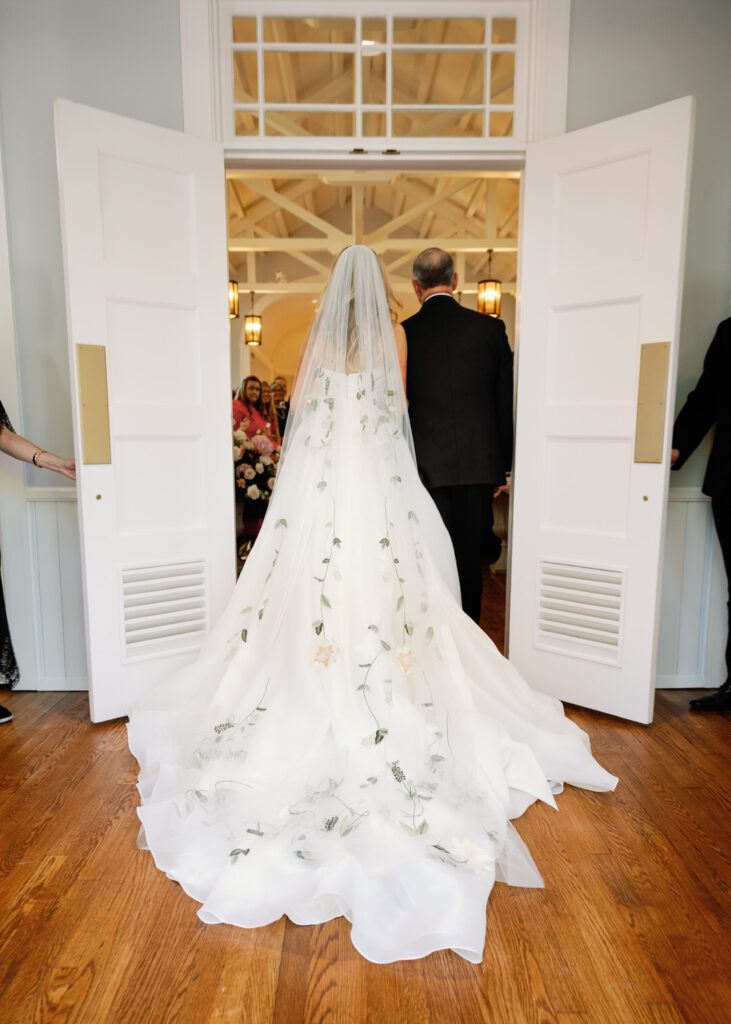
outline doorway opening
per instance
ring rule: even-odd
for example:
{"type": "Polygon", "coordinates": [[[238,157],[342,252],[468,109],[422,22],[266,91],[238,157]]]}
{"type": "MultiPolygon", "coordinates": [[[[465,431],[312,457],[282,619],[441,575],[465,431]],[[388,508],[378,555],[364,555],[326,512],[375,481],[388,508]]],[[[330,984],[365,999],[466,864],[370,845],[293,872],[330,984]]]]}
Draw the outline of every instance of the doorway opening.
{"type": "MultiPolygon", "coordinates": [[[[239,285],[239,316],[231,321],[231,395],[239,395],[244,381],[251,376],[271,388],[276,378],[290,395],[299,356],[335,257],[347,244],[369,244],[383,260],[392,288],[401,304],[400,319],[409,317],[419,309],[410,280],[414,256],[428,246],[440,246],[454,255],[459,284],[455,297],[465,306],[476,310],[478,285],[492,263],[492,275],[503,283],[500,315],[514,346],[521,172],[517,170],[396,169],[273,169],[229,167],[227,173],[229,277],[239,285]],[[261,318],[260,345],[252,346],[246,342],[245,316],[252,312],[261,318]]],[[[267,505],[267,475],[252,477],[256,455],[244,433],[254,433],[252,422],[245,431],[237,430],[234,443],[238,569],[249,552],[267,505]]],[[[502,649],[505,627],[506,581],[508,533],[508,498],[503,494],[494,504],[495,531],[503,547],[498,562],[484,566],[485,589],[483,626],[502,649]]],[[[276,407],[259,404],[274,445],[278,446],[276,407]]]]}

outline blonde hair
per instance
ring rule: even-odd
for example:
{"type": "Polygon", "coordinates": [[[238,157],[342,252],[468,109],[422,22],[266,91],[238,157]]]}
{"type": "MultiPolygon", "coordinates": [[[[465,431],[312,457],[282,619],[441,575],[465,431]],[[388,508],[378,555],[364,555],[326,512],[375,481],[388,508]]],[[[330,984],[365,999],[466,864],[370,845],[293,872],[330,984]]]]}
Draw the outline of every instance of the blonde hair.
{"type": "MultiPolygon", "coordinates": [[[[360,368],[357,356],[358,351],[357,340],[357,329],[355,321],[355,295],[353,289],[349,297],[348,330],[348,343],[346,355],[346,372],[358,372],[360,368]]],[[[390,284],[386,269],[380,257],[374,250],[369,248],[370,252],[374,255],[380,271],[387,301],[390,317],[393,324],[397,323],[400,309],[402,304],[395,294],[390,284]]],[[[347,245],[338,255],[336,262],[345,251],[352,247],[347,245]]]]}

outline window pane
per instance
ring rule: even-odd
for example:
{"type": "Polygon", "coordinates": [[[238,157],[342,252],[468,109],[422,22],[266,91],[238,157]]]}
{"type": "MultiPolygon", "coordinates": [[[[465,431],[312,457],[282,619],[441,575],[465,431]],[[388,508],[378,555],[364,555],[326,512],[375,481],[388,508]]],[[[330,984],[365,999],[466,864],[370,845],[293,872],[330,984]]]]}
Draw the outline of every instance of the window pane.
{"type": "Polygon", "coordinates": [[[492,25],[492,42],[496,44],[514,44],[516,40],[516,19],[512,18],[493,18],[492,25]]]}
{"type": "Polygon", "coordinates": [[[316,111],[278,111],[272,110],[265,113],[265,131],[266,135],[313,136],[352,136],[354,132],[354,115],[349,112],[340,113],[316,111]]]}
{"type": "Polygon", "coordinates": [[[392,135],[401,137],[416,136],[421,137],[434,136],[439,137],[443,136],[480,137],[483,132],[483,112],[453,110],[432,112],[422,111],[393,111],[392,120],[392,135]]]}
{"type": "Polygon", "coordinates": [[[264,18],[264,42],[311,43],[355,43],[355,23],[353,18],[303,18],[264,18]]]}
{"type": "Polygon", "coordinates": [[[385,112],[365,112],[363,115],[363,134],[366,136],[386,136],[386,116],[385,112]]]}
{"type": "MultiPolygon", "coordinates": [[[[394,51],[392,58],[393,64],[393,102],[400,104],[482,104],[484,100],[484,52],[470,53],[426,51],[422,52],[404,52],[394,51]]],[[[513,56],[512,53],[499,56],[513,56]]]]}
{"type": "Polygon", "coordinates": [[[354,99],[353,53],[266,51],[264,55],[265,102],[270,103],[352,103],[354,99]]]}
{"type": "Polygon", "coordinates": [[[494,111],[490,113],[489,124],[489,133],[491,137],[511,137],[513,134],[513,112],[494,111]]]}
{"type": "Polygon", "coordinates": [[[364,56],[362,64],[362,96],[364,104],[381,104],[386,102],[386,55],[383,53],[371,56],[364,56]]]}
{"type": "Polygon", "coordinates": [[[233,56],[234,86],[234,103],[247,103],[258,102],[257,54],[256,51],[234,51],[233,56]]]}
{"type": "Polygon", "coordinates": [[[233,43],[248,43],[257,41],[256,28],[256,18],[235,17],[232,19],[233,39],[233,43]]]}
{"type": "Polygon", "coordinates": [[[234,131],[236,136],[249,136],[258,134],[258,119],[257,115],[246,111],[234,111],[234,131]]]}
{"type": "Polygon", "coordinates": [[[512,104],[514,100],[515,52],[510,51],[493,53],[491,60],[490,89],[490,102],[500,104],[512,104]]]}
{"type": "Polygon", "coordinates": [[[364,18],[362,22],[362,42],[369,41],[379,43],[386,43],[386,23],[385,19],[379,18],[364,18]]]}
{"type": "Polygon", "coordinates": [[[485,22],[483,18],[470,19],[466,18],[444,19],[433,18],[419,19],[394,18],[394,42],[404,44],[482,44],[485,38],[485,22]]]}

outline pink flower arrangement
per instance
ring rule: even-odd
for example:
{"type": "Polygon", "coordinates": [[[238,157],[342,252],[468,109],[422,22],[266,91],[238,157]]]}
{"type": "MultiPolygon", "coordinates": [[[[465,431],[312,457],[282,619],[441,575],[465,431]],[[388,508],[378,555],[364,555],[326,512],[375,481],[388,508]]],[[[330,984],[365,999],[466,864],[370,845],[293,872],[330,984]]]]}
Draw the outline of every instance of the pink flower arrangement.
{"type": "Polygon", "coordinates": [[[275,445],[265,434],[256,434],[250,439],[250,443],[253,449],[260,455],[272,455],[275,450],[275,445]]]}
{"type": "Polygon", "coordinates": [[[234,437],[239,443],[234,445],[234,456],[235,478],[239,496],[246,501],[247,505],[265,508],[274,486],[279,456],[279,446],[264,434],[257,434],[249,438],[244,434],[242,438],[234,437]]]}

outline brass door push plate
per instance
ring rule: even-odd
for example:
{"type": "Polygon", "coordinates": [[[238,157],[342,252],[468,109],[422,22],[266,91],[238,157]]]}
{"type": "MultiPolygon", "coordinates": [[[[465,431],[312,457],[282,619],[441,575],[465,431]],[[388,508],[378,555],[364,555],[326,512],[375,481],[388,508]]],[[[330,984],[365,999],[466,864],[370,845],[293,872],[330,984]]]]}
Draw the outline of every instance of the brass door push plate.
{"type": "Polygon", "coordinates": [[[645,343],[641,347],[640,369],[638,391],[634,459],[634,463],[662,463],[664,455],[664,435],[670,352],[670,342],[645,343]]]}
{"type": "Polygon", "coordinates": [[[76,344],[77,357],[79,398],[82,438],[82,455],[84,464],[111,464],[111,452],[106,361],[106,348],[102,345],[76,344]]]}

